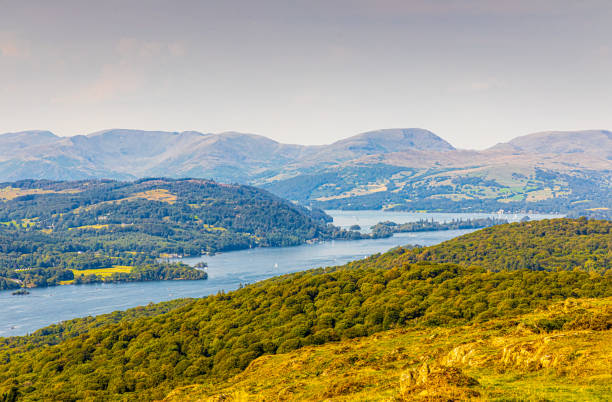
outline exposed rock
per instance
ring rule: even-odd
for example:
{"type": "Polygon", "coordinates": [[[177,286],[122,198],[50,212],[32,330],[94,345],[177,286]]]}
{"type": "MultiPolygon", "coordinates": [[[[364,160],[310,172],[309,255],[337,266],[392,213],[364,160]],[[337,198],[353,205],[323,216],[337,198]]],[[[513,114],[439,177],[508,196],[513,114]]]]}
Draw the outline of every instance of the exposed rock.
{"type": "Polygon", "coordinates": [[[436,366],[432,368],[425,362],[420,368],[408,370],[401,375],[400,380],[400,396],[405,400],[417,400],[421,399],[432,400],[444,400],[448,401],[461,400],[468,400],[479,396],[480,392],[471,388],[479,385],[477,380],[464,374],[460,368],[444,366],[436,366]]]}

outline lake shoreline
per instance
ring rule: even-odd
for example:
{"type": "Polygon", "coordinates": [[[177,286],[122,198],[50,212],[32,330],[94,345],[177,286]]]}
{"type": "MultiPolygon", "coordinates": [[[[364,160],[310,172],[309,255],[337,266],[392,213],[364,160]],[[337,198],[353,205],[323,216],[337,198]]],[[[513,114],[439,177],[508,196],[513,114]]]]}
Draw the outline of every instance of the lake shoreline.
{"type": "MultiPolygon", "coordinates": [[[[262,247],[222,253],[216,255],[181,259],[185,264],[194,265],[199,262],[208,263],[209,280],[188,280],[90,284],[86,286],[60,286],[29,289],[30,294],[19,298],[12,296],[10,291],[0,292],[0,336],[14,336],[23,335],[52,324],[78,317],[103,314],[138,306],[181,298],[195,298],[204,297],[222,291],[228,292],[237,289],[241,284],[252,283],[285,274],[321,267],[340,265],[400,246],[415,245],[430,246],[473,231],[474,230],[450,230],[446,231],[396,234],[389,238],[346,241],[331,240],[316,244],[307,244],[290,247],[266,248],[262,247]]],[[[332,213],[336,224],[355,224],[357,220],[364,226],[371,220],[387,220],[389,215],[378,212],[359,212],[348,217],[342,213],[336,214],[332,213]]],[[[406,219],[421,219],[423,214],[405,216],[406,219]]],[[[394,216],[399,222],[402,217],[394,216]]]]}

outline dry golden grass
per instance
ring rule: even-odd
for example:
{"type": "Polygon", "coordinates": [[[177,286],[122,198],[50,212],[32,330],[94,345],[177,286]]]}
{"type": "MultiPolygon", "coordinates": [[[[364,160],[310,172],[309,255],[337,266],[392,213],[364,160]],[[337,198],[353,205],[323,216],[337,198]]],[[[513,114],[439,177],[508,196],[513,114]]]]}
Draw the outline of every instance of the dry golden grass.
{"type": "Polygon", "coordinates": [[[15,188],[8,186],[0,189],[0,201],[7,201],[22,196],[36,194],[66,193],[77,193],[83,191],[78,189],[68,189],[59,191],[40,189],[27,189],[15,188]]]}
{"type": "Polygon", "coordinates": [[[131,201],[139,199],[144,199],[152,201],[157,201],[164,202],[170,204],[174,204],[178,197],[174,194],[170,193],[167,189],[154,189],[141,192],[135,193],[127,197],[115,200],[101,202],[83,207],[78,208],[73,211],[78,214],[81,211],[88,211],[93,209],[101,205],[110,204],[117,204],[126,201],[131,201]]]}
{"type": "Polygon", "coordinates": [[[549,309],[512,319],[498,319],[486,323],[454,328],[421,328],[392,330],[364,338],[305,348],[285,354],[263,356],[253,361],[245,371],[225,382],[179,388],[166,397],[167,401],[319,400],[358,401],[382,400],[439,401],[457,400],[542,401],[606,401],[612,398],[612,298],[594,300],[577,300],[554,305],[549,309]],[[543,332],[534,326],[539,320],[553,318],[563,312],[584,318],[575,329],[543,332]]]}
{"type": "Polygon", "coordinates": [[[145,192],[136,193],[126,198],[118,201],[127,200],[140,199],[144,199],[152,201],[156,201],[165,202],[171,204],[175,203],[177,199],[176,195],[171,193],[166,189],[152,189],[154,190],[143,191],[145,192]]]}

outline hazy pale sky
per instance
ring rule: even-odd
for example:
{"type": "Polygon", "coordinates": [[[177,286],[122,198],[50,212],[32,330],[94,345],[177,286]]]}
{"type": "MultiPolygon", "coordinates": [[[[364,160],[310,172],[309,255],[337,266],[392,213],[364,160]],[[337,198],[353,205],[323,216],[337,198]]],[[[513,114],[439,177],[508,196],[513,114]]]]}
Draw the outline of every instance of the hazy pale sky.
{"type": "Polygon", "coordinates": [[[60,135],[76,135],[114,127],[177,131],[194,130],[205,132],[239,131],[261,134],[283,142],[309,144],[327,143],[367,130],[396,127],[423,127],[431,130],[460,148],[482,148],[534,131],[603,128],[612,130],[612,3],[608,0],[515,0],[511,1],[441,0],[313,0],[171,1],[149,0],[61,1],[0,0],[0,132],[46,128],[60,135]]]}

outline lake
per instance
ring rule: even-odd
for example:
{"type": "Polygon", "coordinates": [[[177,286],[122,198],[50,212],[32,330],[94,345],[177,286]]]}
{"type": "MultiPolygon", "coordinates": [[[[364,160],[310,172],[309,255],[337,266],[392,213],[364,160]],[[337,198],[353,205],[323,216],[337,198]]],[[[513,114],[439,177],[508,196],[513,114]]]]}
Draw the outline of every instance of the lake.
{"type": "MultiPolygon", "coordinates": [[[[30,295],[13,296],[10,291],[0,291],[0,336],[24,335],[45,326],[72,318],[102,314],[146,304],[186,297],[201,297],[223,291],[231,291],[246,283],[251,283],[275,276],[311,268],[338,265],[398,246],[407,244],[432,245],[472,231],[468,230],[441,231],[397,234],[390,238],[349,241],[332,241],[293,247],[271,248],[258,248],[193,258],[182,259],[187,265],[202,261],[208,263],[209,279],[200,281],[168,281],[113,284],[71,285],[30,289],[30,295]]],[[[363,231],[368,231],[371,225],[386,220],[403,223],[432,218],[437,221],[445,221],[462,218],[496,217],[518,222],[524,215],[482,214],[442,214],[370,211],[327,211],[334,219],[334,224],[345,228],[354,224],[360,225],[363,231]]],[[[559,216],[530,214],[531,219],[541,219],[559,216]]]]}
{"type": "Polygon", "coordinates": [[[465,220],[469,219],[492,218],[504,219],[510,222],[518,222],[526,216],[536,220],[562,217],[561,215],[549,214],[534,214],[474,213],[431,213],[384,211],[373,210],[359,211],[330,210],[326,212],[334,218],[334,225],[347,229],[354,224],[361,226],[361,232],[370,233],[370,227],[382,221],[391,221],[399,224],[402,223],[414,222],[425,219],[440,222],[448,222],[457,219],[461,219],[465,220]]]}

